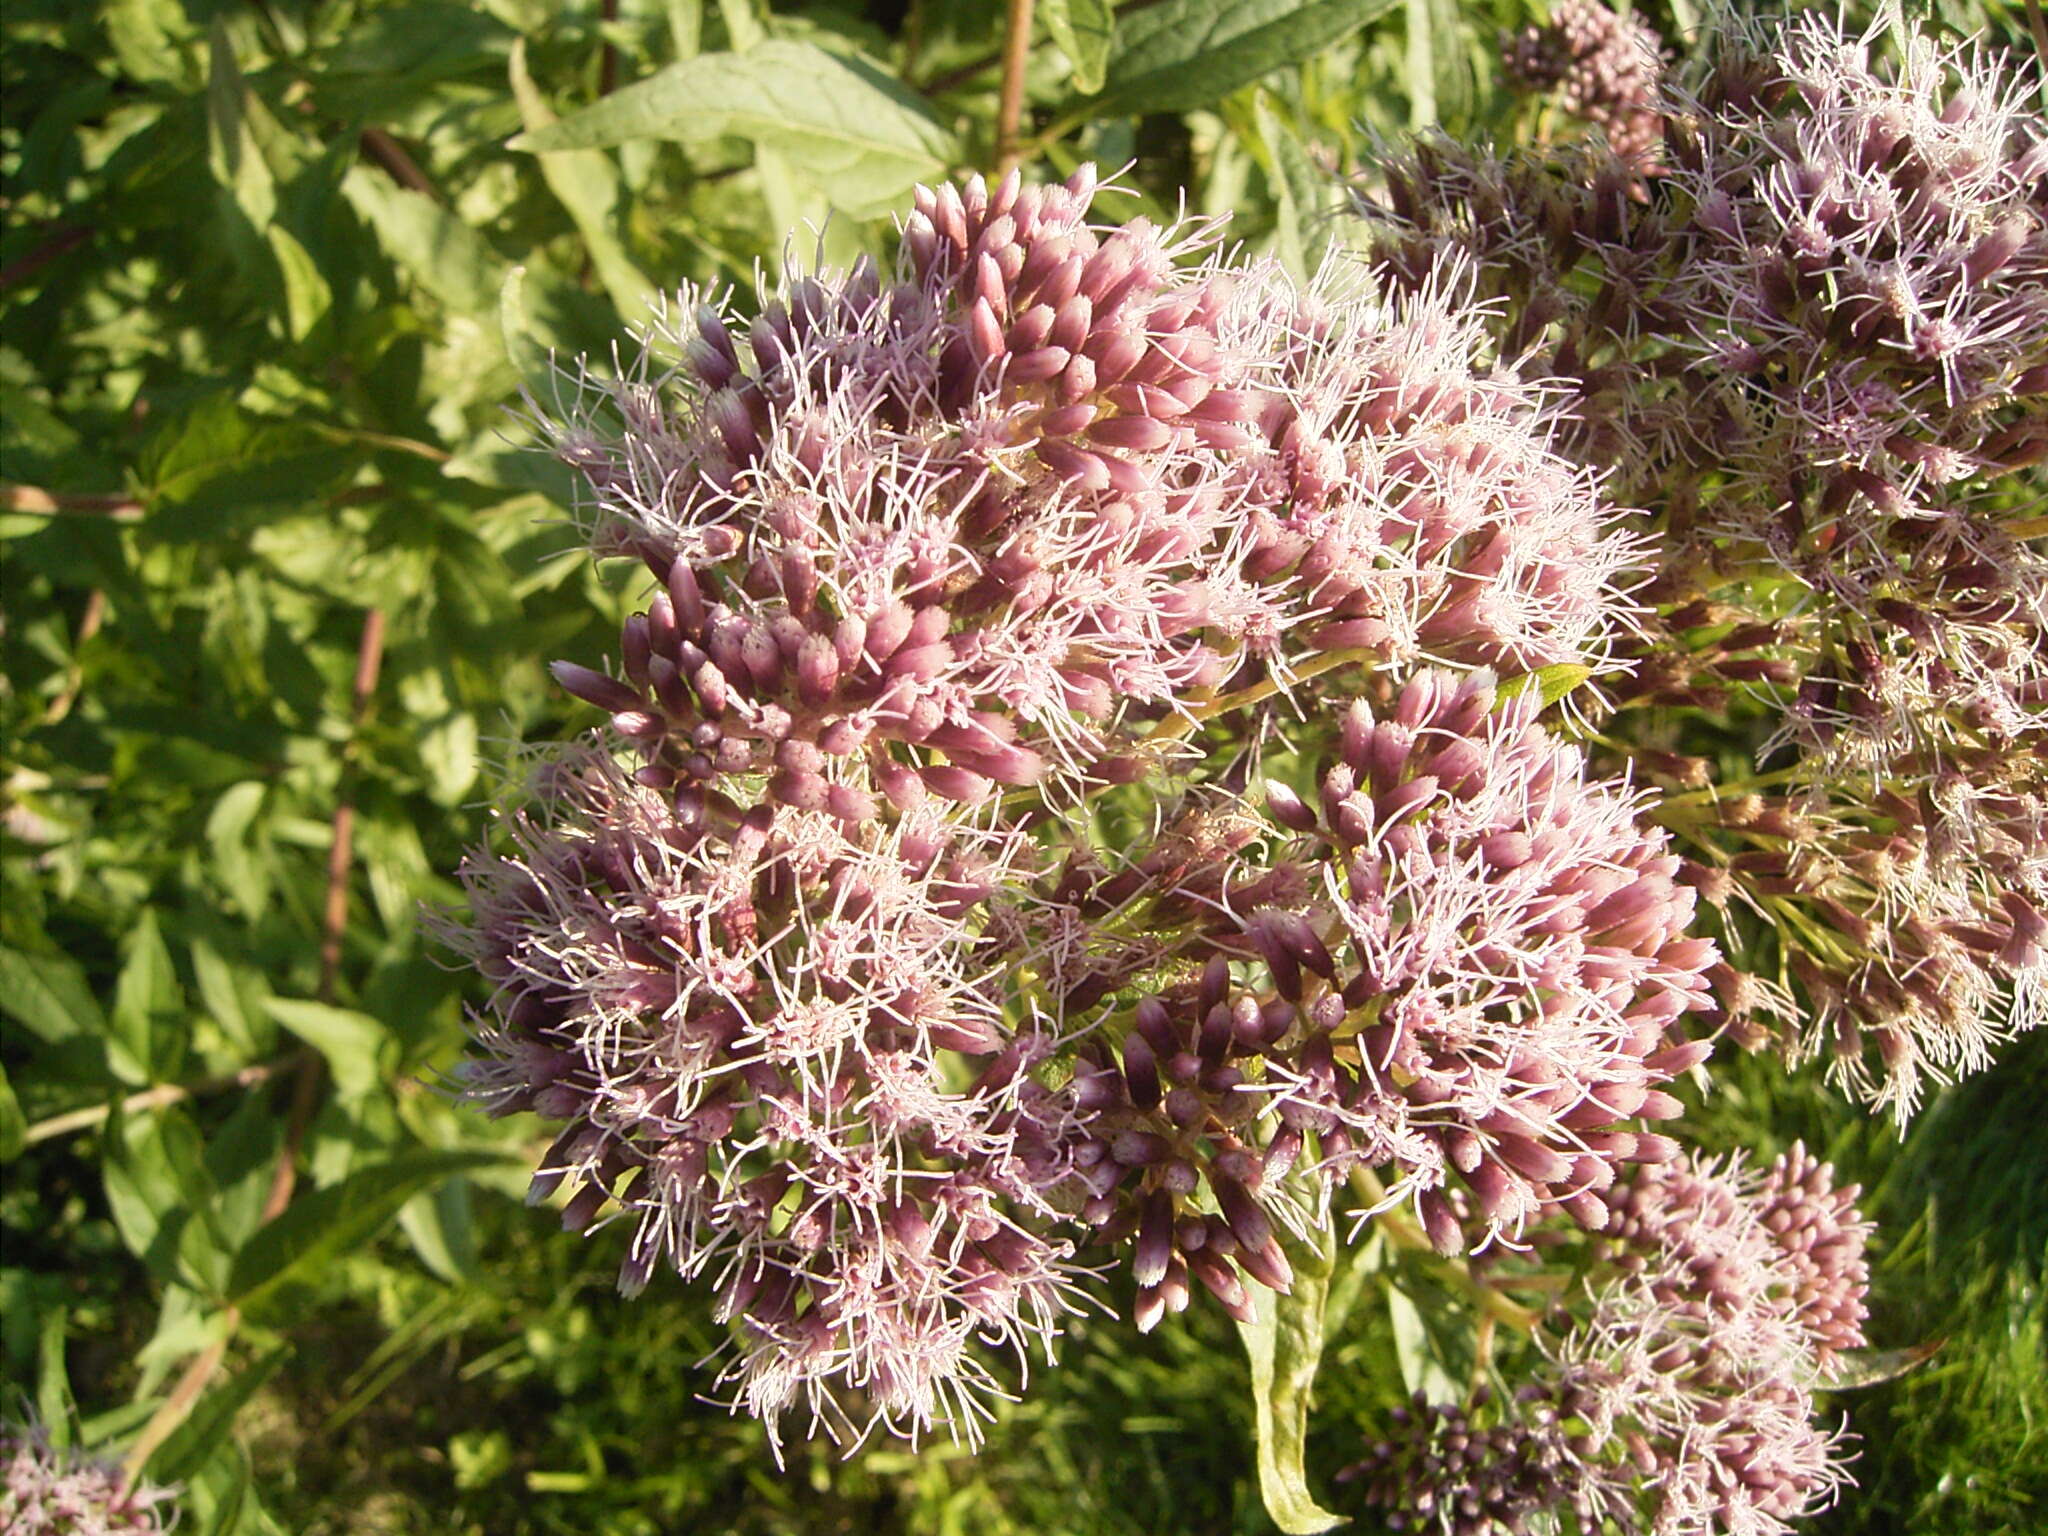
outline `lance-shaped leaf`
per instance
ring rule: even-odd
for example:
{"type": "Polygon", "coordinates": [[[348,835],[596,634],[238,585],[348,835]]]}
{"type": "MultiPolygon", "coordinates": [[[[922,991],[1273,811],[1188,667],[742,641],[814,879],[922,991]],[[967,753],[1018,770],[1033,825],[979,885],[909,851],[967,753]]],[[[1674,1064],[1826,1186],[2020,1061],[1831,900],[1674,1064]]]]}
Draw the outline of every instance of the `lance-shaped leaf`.
{"type": "Polygon", "coordinates": [[[1177,0],[1136,10],[1119,20],[1116,52],[1109,63],[1107,87],[1102,101],[1090,104],[1091,114],[1100,118],[1134,110],[1149,113],[1176,112],[1206,105],[1278,69],[1298,64],[1395,7],[1393,0],[1177,0]]]}
{"type": "Polygon", "coordinates": [[[482,1151],[434,1151],[405,1154],[355,1172],[337,1184],[300,1196],[278,1217],[257,1231],[236,1254],[228,1279],[228,1299],[246,1307],[287,1282],[313,1278],[317,1271],[371,1239],[414,1195],[447,1179],[500,1162],[502,1154],[482,1151]]]}
{"type": "Polygon", "coordinates": [[[1334,1232],[1324,1224],[1303,1241],[1282,1229],[1279,1238],[1294,1272],[1291,1293],[1282,1296],[1261,1286],[1251,1287],[1254,1319],[1238,1325],[1251,1367],[1257,1438],[1257,1462],[1261,1494],[1270,1519],[1289,1536],[1310,1536],[1346,1522],[1319,1505],[1308,1487],[1304,1459],[1312,1388],[1324,1346],[1327,1305],[1336,1261],[1334,1232]]]}

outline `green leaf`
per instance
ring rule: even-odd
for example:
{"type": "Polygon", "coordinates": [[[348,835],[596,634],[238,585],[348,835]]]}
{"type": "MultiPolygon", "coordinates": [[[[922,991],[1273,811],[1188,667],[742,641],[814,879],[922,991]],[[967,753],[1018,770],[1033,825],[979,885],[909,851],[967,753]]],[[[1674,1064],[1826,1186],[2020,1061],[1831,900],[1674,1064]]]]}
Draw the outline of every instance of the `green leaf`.
{"type": "Polygon", "coordinates": [[[353,462],[353,457],[303,425],[260,418],[241,408],[227,392],[204,396],[183,413],[167,421],[151,438],[139,469],[156,513],[146,525],[152,537],[193,541],[218,535],[220,516],[229,509],[259,504],[304,503],[312,490],[353,462]],[[165,516],[167,509],[194,507],[198,516],[165,516]]]}
{"type": "Polygon", "coordinates": [[[1073,64],[1072,79],[1076,89],[1089,94],[1099,92],[1104,86],[1108,61],[1114,46],[1116,34],[1115,10],[1108,0],[1040,0],[1039,12],[1052,39],[1073,64]]]}
{"type": "Polygon", "coordinates": [[[459,1176],[413,1196],[400,1211],[400,1224],[416,1253],[431,1271],[454,1285],[469,1282],[477,1276],[477,1260],[470,1181],[459,1176]]]}
{"type": "MultiPolygon", "coordinates": [[[[622,318],[638,321],[646,312],[655,284],[633,263],[618,235],[621,191],[618,168],[609,156],[597,149],[573,149],[538,154],[543,177],[582,235],[593,266],[622,318]]],[[[528,69],[523,37],[512,46],[509,68],[512,89],[527,132],[539,132],[559,121],[533,81],[528,69]]]]}
{"type": "Polygon", "coordinates": [[[459,315],[488,316],[494,309],[506,265],[481,234],[447,209],[421,193],[395,184],[387,177],[357,165],[344,176],[342,190],[351,207],[372,226],[384,251],[425,291],[459,315]]]}
{"type": "Polygon", "coordinates": [[[1301,1241],[1282,1229],[1279,1237],[1295,1274],[1292,1291],[1283,1296],[1259,1286],[1252,1287],[1254,1320],[1237,1325],[1250,1362],[1256,1424],[1259,1489],[1270,1519],[1289,1536],[1311,1536],[1347,1522],[1319,1505],[1308,1486],[1304,1460],[1313,1383],[1324,1348],[1325,1311],[1337,1254],[1333,1229],[1325,1223],[1301,1241]]]}
{"type": "Polygon", "coordinates": [[[392,1038],[382,1025],[366,1014],[309,1000],[272,997],[265,999],[264,1006],[271,1016],[322,1054],[340,1092],[347,1097],[356,1097],[375,1089],[383,1075],[382,1058],[392,1038]]]}
{"type": "Polygon", "coordinates": [[[1579,664],[1559,663],[1503,680],[1496,685],[1495,708],[1527,691],[1532,686],[1537,687],[1542,708],[1548,708],[1571,692],[1592,675],[1592,668],[1579,664]]]}
{"type": "Polygon", "coordinates": [[[280,1345],[234,1375],[226,1384],[206,1394],[183,1424],[163,1442],[149,1461],[147,1470],[155,1480],[174,1483],[190,1479],[229,1439],[235,1417],[288,1358],[292,1346],[280,1345]]]}
{"type": "Polygon", "coordinates": [[[1398,0],[1170,0],[1133,12],[1120,19],[1117,49],[1110,62],[1104,99],[1087,104],[1092,117],[1182,111],[1206,105],[1278,69],[1298,64],[1394,8],[1398,0]]]}
{"type": "Polygon", "coordinates": [[[742,53],[703,54],[667,67],[550,126],[518,136],[510,147],[537,153],[601,148],[648,137],[691,143],[730,135],[782,150],[842,209],[860,216],[887,210],[904,190],[918,181],[941,175],[960,155],[955,139],[922,100],[866,61],[839,56],[810,43],[779,38],[742,53]]]}
{"type": "Polygon", "coordinates": [[[170,1057],[165,1036],[180,1020],[184,1005],[183,992],[153,908],[143,907],[124,941],[125,960],[115,986],[108,1041],[110,1066],[126,1081],[138,1085],[151,1081],[154,1065],[170,1057]]]}
{"type": "Polygon", "coordinates": [[[228,1299],[245,1307],[287,1282],[313,1278],[313,1272],[368,1242],[414,1195],[447,1179],[501,1161],[501,1154],[476,1151],[412,1152],[352,1173],[340,1183],[302,1195],[245,1243],[235,1259],[228,1281],[228,1299]]]}
{"type": "Polygon", "coordinates": [[[209,34],[210,67],[207,91],[208,127],[208,165],[216,180],[229,191],[236,206],[247,219],[249,234],[268,229],[277,214],[276,182],[245,121],[246,88],[223,19],[216,16],[209,34]]]}
{"type": "Polygon", "coordinates": [[[475,718],[470,712],[450,712],[424,728],[419,739],[420,757],[429,774],[428,791],[438,803],[451,806],[459,804],[475,782],[480,767],[479,732],[475,718]]]}
{"type": "Polygon", "coordinates": [[[264,233],[283,276],[288,334],[294,342],[304,342],[333,306],[331,288],[306,247],[288,230],[278,223],[265,228],[264,233]]]}
{"type": "Polygon", "coordinates": [[[1838,1352],[1832,1365],[1817,1384],[1821,1390],[1834,1391],[1855,1390],[1891,1381],[1913,1370],[1938,1354],[1947,1342],[1944,1337],[1913,1346],[1883,1350],[1854,1350],[1838,1352]]]}
{"type": "Polygon", "coordinates": [[[62,1307],[53,1307],[43,1316],[38,1353],[37,1411],[55,1446],[59,1449],[67,1448],[77,1411],[66,1368],[65,1349],[69,1313],[62,1307]]]}
{"type": "Polygon", "coordinates": [[[4,1064],[0,1064],[0,1162],[9,1161],[19,1155],[26,1145],[26,1121],[8,1077],[4,1064]]]}
{"type": "Polygon", "coordinates": [[[1422,1393],[1431,1401],[1452,1401],[1460,1395],[1457,1384],[1443,1365],[1439,1350],[1420,1309],[1411,1297],[1398,1286],[1390,1286],[1387,1291],[1389,1315],[1393,1330],[1397,1359],[1405,1390],[1410,1394],[1422,1393]]]}
{"type": "Polygon", "coordinates": [[[54,954],[33,956],[11,948],[0,947],[0,1008],[49,1044],[58,1044],[76,1036],[103,1037],[106,1029],[104,1017],[88,986],[82,969],[67,957],[54,954]]]}
{"type": "Polygon", "coordinates": [[[269,791],[266,782],[247,779],[228,788],[218,799],[208,817],[206,832],[216,874],[242,909],[243,917],[254,920],[264,912],[270,893],[269,869],[250,846],[249,831],[269,791]]]}

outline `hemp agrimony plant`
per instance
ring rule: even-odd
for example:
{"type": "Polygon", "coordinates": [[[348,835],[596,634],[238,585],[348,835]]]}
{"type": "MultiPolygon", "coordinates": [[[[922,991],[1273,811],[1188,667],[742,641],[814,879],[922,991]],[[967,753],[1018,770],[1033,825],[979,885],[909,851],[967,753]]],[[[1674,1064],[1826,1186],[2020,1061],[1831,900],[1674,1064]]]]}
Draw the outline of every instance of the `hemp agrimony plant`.
{"type": "MultiPolygon", "coordinates": [[[[535,1112],[556,1129],[532,1184],[574,1230],[627,1226],[622,1290],[695,1279],[727,1332],[722,1389],[774,1431],[976,1437],[1076,1314],[1107,1307],[1148,1331],[1193,1305],[1217,1305],[1245,1329],[1274,1421],[1301,1420],[1331,1275],[1411,1255],[1471,1299],[1473,1390],[1404,1410],[1342,1478],[1402,1531],[1782,1531],[1844,1482],[1844,1440],[1814,1400],[1863,1345],[1866,1225],[1827,1167],[1798,1147],[1764,1169],[1692,1157],[1670,1127],[1720,1037],[1830,1055],[1843,1082],[1898,1113],[2040,1012],[2048,874],[2039,756],[2047,588],[2035,508],[2009,478],[2048,449],[2037,404],[2048,379],[2048,141],[2021,76],[1901,33],[1895,57],[1818,19],[1736,35],[1670,78],[1655,35],[1587,4],[1508,44],[1513,73],[1597,131],[1507,156],[1425,140],[1359,186],[1360,236],[1382,266],[1337,257],[1310,279],[1228,253],[1212,220],[1108,222],[1115,187],[974,180],[917,193],[893,268],[783,274],[749,303],[687,290],[625,369],[577,365],[531,406],[551,449],[576,472],[589,547],[652,574],[610,669],[564,660],[557,680],[608,718],[588,739],[536,755],[444,932],[493,986],[461,1089],[492,1113],[535,1112]]],[[[1323,1529],[1299,1441],[1268,1428],[1261,1483],[1284,1529],[1323,1529]]]]}

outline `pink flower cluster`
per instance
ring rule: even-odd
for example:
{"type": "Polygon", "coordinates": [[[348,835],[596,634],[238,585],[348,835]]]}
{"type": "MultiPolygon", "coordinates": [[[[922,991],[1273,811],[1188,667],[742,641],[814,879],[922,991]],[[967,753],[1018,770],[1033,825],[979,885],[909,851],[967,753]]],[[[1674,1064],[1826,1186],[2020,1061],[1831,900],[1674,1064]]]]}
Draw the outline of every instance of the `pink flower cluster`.
{"type": "Polygon", "coordinates": [[[167,1507],[177,1491],[140,1484],[126,1488],[119,1466],[55,1448],[44,1431],[0,1422],[0,1530],[11,1536],[156,1536],[169,1529],[176,1512],[167,1507]]]}
{"type": "Polygon", "coordinates": [[[1582,1530],[1611,1529],[1665,1536],[1777,1536],[1830,1501],[1844,1480],[1839,1440],[1815,1426],[1813,1393],[1843,1350],[1862,1345],[1868,1226],[1854,1208],[1856,1188],[1836,1189],[1831,1170],[1797,1145],[1762,1175],[1683,1160],[1644,1168],[1603,1196],[1611,1217],[1593,1248],[1592,1287],[1582,1316],[1549,1352],[1550,1372],[1505,1404],[1435,1405],[1421,1399],[1347,1476],[1362,1480],[1366,1499],[1389,1510],[1390,1528],[1458,1536],[1521,1536],[1570,1509],[1582,1530]]]}
{"type": "Polygon", "coordinates": [[[557,679],[608,717],[609,734],[546,757],[463,874],[471,906],[443,930],[492,987],[462,1082],[475,1103],[557,1122],[533,1195],[566,1191],[565,1224],[627,1223],[626,1290],[669,1268],[706,1283],[731,1340],[725,1375],[736,1402],[771,1422],[795,1410],[839,1438],[944,1427],[971,1438],[1001,1382],[983,1353],[1048,1346],[1099,1263],[1128,1256],[1145,1329],[1202,1291],[1247,1317],[1253,1286],[1289,1289],[1288,1233],[1325,1219],[1344,1175],[1382,1169],[1447,1251],[1516,1232],[1554,1208],[1597,1226],[1618,1169],[1674,1151],[1636,1123],[1676,1110],[1660,1086],[1706,1053],[1684,1034],[1714,947],[1683,935],[1695,900],[1631,789],[1601,780],[1539,724],[1538,668],[1601,669],[1631,614],[1622,594],[1641,555],[1589,473],[1558,454],[1555,396],[1494,360],[1457,272],[1396,303],[1335,267],[1311,284],[1220,262],[1209,226],[1090,225],[1091,172],[1058,186],[979,183],[918,194],[894,275],[788,276],[752,322],[686,299],[672,369],[580,376],[549,440],[582,477],[593,549],[643,563],[654,587],[622,632],[616,673],[563,661],[557,679]],[[1311,789],[1241,793],[1271,733],[1324,764],[1311,789]]]}

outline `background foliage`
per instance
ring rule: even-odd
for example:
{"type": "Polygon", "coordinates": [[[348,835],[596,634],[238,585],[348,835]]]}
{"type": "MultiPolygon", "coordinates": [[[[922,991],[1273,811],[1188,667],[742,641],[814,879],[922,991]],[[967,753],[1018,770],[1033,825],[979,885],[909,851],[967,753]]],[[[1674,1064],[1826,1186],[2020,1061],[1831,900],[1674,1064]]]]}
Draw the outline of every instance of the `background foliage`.
{"type": "MultiPolygon", "coordinates": [[[[741,283],[782,252],[883,255],[911,183],[995,162],[1003,8],[992,0],[801,4],[395,0],[14,0],[0,63],[4,675],[0,967],[4,1366],[10,1405],[187,1489],[186,1531],[388,1533],[920,1532],[1258,1532],[1245,1361],[1227,1321],[1203,1306],[1151,1338],[1089,1318],[980,1454],[882,1449],[845,1464],[814,1448],[776,1471],[757,1428],[696,1400],[714,1333],[679,1285],[620,1303],[614,1233],[579,1243],[517,1204],[534,1128],[459,1115],[434,1088],[461,1050],[464,987],[421,932],[420,903],[443,901],[513,745],[586,723],[544,678],[544,660],[604,653],[627,596],[580,555],[560,478],[505,411],[523,380],[545,389],[547,352],[606,351],[662,284],[741,283]]],[[[1880,1228],[1874,1335],[1885,1346],[1944,1341],[1931,1364],[1856,1399],[1863,1488],[1825,1523],[1835,1531],[2034,1532],[2048,1521],[2047,1040],[2036,1037],[1919,1119],[1906,1139],[1764,1061],[1722,1062],[1692,1124],[1703,1143],[1769,1156],[1799,1134],[1867,1183],[1880,1228]]],[[[1132,162],[1133,210],[1233,212],[1238,239],[1311,264],[1331,235],[1329,173],[1368,164],[1374,139],[1430,124],[1509,139],[1532,124],[1496,81],[1497,34],[1536,16],[1525,0],[1039,0],[1019,152],[1035,171],[1132,162]]],[[[1420,1274],[1343,1320],[1322,1372],[1310,1463],[1326,1479],[1402,1393],[1458,1370],[1451,1298],[1420,1274]]],[[[2024,18],[1997,0],[1962,0],[1939,20],[2020,47],[2024,18]]],[[[1674,39],[1700,24],[1690,0],[1651,13],[1674,39]]]]}

